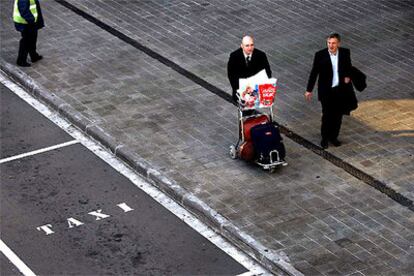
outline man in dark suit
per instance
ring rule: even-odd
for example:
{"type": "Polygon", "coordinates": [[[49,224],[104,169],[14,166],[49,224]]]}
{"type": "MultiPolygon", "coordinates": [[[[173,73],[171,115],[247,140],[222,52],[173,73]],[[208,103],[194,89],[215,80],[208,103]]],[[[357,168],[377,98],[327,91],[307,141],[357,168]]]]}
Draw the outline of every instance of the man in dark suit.
{"type": "Polygon", "coordinates": [[[350,79],[352,66],[350,54],[350,50],[345,48],[340,48],[340,34],[334,33],[327,36],[327,48],[318,51],[315,55],[306,90],[305,95],[306,100],[310,101],[312,97],[312,91],[318,77],[318,100],[322,103],[321,143],[321,147],[325,149],[328,148],[328,142],[332,143],[335,147],[342,145],[338,138],[341,126],[344,107],[343,108],[342,94],[352,89],[351,78],[350,79]]]}
{"type": "Polygon", "coordinates": [[[271,78],[271,71],[269,63],[266,54],[258,49],[254,49],[254,39],[250,36],[244,36],[242,39],[241,48],[231,53],[227,66],[227,71],[229,80],[232,87],[232,92],[233,100],[237,103],[237,98],[236,94],[239,87],[239,78],[247,78],[252,76],[264,69],[265,69],[268,77],[271,78]]]}

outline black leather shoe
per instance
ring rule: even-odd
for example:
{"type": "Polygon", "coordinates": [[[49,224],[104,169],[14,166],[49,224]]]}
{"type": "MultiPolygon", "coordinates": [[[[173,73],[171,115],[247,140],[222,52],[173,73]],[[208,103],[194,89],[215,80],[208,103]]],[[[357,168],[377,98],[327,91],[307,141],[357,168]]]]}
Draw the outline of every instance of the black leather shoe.
{"type": "Polygon", "coordinates": [[[36,57],[31,58],[32,63],[33,62],[36,62],[42,59],[43,57],[41,55],[37,55],[36,57]]]}
{"type": "Polygon", "coordinates": [[[26,62],[16,62],[17,65],[21,67],[29,67],[32,65],[30,63],[26,62]]]}
{"type": "Polygon", "coordinates": [[[330,141],[335,147],[338,147],[342,145],[342,141],[341,143],[338,139],[335,139],[330,141]]]}
{"type": "Polygon", "coordinates": [[[328,142],[329,141],[322,139],[320,143],[320,144],[323,149],[327,149],[328,147],[328,142]]]}

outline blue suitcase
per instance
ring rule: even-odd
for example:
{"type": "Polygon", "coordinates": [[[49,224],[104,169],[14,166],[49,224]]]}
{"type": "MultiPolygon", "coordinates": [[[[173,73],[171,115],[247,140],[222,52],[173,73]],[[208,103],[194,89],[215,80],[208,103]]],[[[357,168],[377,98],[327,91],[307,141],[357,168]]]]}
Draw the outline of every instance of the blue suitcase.
{"type": "Polygon", "coordinates": [[[251,128],[251,136],[255,153],[255,160],[263,164],[268,164],[276,162],[284,161],[284,159],[286,154],[285,149],[280,132],[278,126],[273,123],[267,123],[263,124],[259,124],[251,128]]]}

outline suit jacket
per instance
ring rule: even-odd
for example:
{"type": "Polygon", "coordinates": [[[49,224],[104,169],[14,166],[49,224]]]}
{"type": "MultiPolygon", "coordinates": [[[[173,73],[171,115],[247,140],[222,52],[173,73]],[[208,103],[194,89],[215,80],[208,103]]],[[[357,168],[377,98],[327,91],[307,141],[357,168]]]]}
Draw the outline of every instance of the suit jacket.
{"type": "Polygon", "coordinates": [[[346,115],[350,115],[350,112],[358,108],[358,101],[356,97],[355,92],[352,85],[346,85],[343,91],[338,96],[338,100],[340,103],[340,108],[342,112],[342,114],[346,115]]]}
{"type": "Polygon", "coordinates": [[[351,71],[351,78],[353,86],[351,85],[345,87],[345,92],[347,93],[341,93],[340,98],[340,100],[342,104],[342,108],[343,114],[348,115],[350,115],[350,112],[354,110],[358,107],[358,101],[355,94],[353,87],[359,91],[361,92],[367,87],[366,80],[366,75],[358,69],[356,67],[352,66],[351,71]]]}
{"type": "MultiPolygon", "coordinates": [[[[333,75],[332,65],[329,53],[327,47],[325,49],[318,51],[315,55],[307,86],[307,91],[312,91],[316,82],[316,79],[318,79],[318,100],[323,101],[326,97],[327,93],[331,90],[333,75]]],[[[339,56],[338,65],[339,85],[341,88],[349,86],[351,84],[345,84],[344,81],[345,77],[351,77],[351,71],[352,65],[350,55],[350,50],[346,48],[338,48],[338,52],[339,56]]]]}
{"type": "Polygon", "coordinates": [[[352,82],[355,88],[356,89],[361,92],[367,87],[366,80],[366,75],[361,71],[355,67],[352,67],[351,72],[351,76],[352,82]]]}
{"type": "Polygon", "coordinates": [[[265,69],[267,74],[270,79],[271,75],[271,71],[269,63],[266,54],[258,49],[254,49],[250,61],[249,66],[246,65],[246,61],[243,52],[244,51],[240,48],[232,53],[231,52],[227,67],[228,78],[232,87],[233,93],[233,98],[235,98],[236,92],[239,87],[239,78],[247,78],[265,69]]]}

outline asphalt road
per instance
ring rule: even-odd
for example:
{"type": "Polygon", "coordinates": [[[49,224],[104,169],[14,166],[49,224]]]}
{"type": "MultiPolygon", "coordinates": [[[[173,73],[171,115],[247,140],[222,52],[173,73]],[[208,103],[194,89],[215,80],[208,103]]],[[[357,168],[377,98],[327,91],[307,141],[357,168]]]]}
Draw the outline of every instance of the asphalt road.
{"type": "Polygon", "coordinates": [[[0,269],[1,275],[20,275],[19,271],[6,257],[2,254],[0,254],[0,269]]]}
{"type": "MultiPolygon", "coordinates": [[[[1,240],[37,275],[63,275],[133,275],[235,275],[247,272],[245,268],[183,222],[134,185],[126,178],[115,170],[5,87],[0,84],[1,121],[0,148],[1,192],[1,240]],[[50,147],[57,145],[62,145],[55,149],[4,162],[7,158],[50,147]]],[[[14,275],[19,273],[4,255],[0,254],[1,275],[14,275]]]]}

